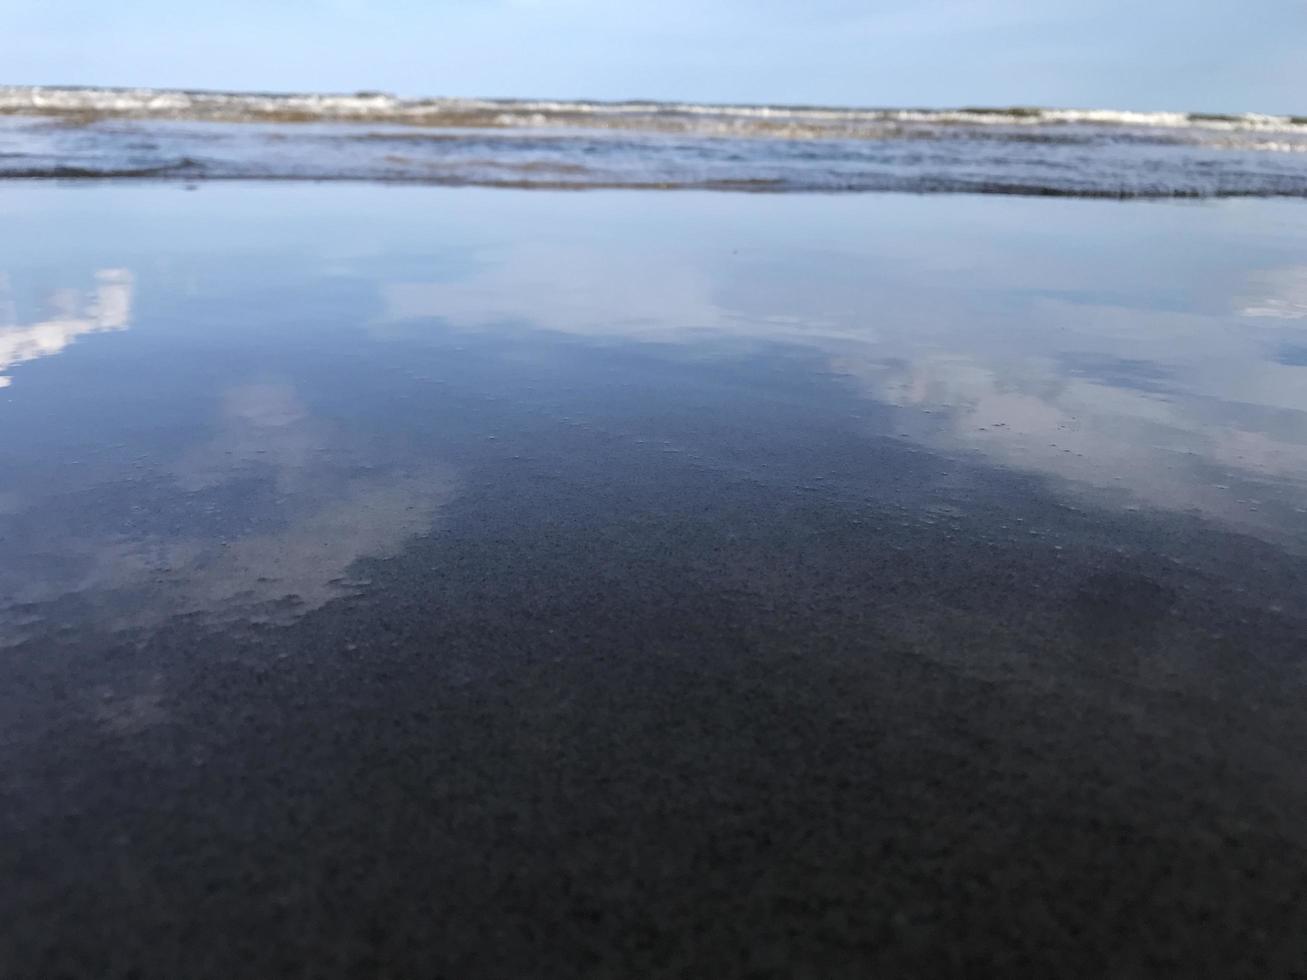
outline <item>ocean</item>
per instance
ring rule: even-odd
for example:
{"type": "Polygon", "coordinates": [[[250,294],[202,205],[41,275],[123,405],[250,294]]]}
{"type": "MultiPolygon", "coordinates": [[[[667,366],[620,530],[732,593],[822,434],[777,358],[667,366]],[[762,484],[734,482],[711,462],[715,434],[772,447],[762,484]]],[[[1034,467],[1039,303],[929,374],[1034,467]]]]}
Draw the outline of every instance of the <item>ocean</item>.
{"type": "Polygon", "coordinates": [[[526,100],[402,99],[383,94],[305,95],[0,86],[0,178],[266,179],[358,180],[548,188],[708,188],[753,191],[856,191],[961,192],[1122,198],[1307,196],[1307,117],[1035,108],[881,109],[526,100]]]}

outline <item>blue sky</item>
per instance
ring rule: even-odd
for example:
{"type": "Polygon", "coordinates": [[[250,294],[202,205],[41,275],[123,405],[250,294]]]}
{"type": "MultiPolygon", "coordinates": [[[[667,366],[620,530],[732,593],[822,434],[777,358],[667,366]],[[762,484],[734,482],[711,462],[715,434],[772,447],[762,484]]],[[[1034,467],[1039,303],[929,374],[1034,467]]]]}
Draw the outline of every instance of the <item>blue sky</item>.
{"type": "Polygon", "coordinates": [[[173,86],[229,89],[349,91],[372,88],[406,94],[670,99],[875,105],[1039,105],[1307,113],[1307,0],[933,0],[412,0],[120,0],[0,0],[0,83],[173,86]]]}

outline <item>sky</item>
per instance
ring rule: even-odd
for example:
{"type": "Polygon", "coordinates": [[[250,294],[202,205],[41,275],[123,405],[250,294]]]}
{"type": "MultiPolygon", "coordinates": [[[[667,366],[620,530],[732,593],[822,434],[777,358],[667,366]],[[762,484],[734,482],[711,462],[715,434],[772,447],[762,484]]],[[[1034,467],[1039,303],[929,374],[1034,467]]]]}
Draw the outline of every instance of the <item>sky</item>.
{"type": "Polygon", "coordinates": [[[895,106],[1031,105],[1307,114],[1307,0],[944,0],[344,0],[94,0],[0,0],[0,84],[74,84],[277,91],[386,91],[404,95],[683,100],[687,101],[895,106]]]}

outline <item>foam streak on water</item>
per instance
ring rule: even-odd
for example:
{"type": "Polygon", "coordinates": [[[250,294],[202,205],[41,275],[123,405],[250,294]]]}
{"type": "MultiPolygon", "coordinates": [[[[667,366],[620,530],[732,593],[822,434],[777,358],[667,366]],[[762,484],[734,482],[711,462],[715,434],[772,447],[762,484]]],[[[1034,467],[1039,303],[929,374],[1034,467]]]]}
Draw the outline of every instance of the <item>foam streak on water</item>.
{"type": "Polygon", "coordinates": [[[0,87],[0,178],[352,179],[541,187],[689,187],[762,190],[977,192],[1109,197],[1307,196],[1307,117],[1061,109],[877,109],[461,99],[406,100],[379,93],[290,95],[111,89],[0,87]]]}

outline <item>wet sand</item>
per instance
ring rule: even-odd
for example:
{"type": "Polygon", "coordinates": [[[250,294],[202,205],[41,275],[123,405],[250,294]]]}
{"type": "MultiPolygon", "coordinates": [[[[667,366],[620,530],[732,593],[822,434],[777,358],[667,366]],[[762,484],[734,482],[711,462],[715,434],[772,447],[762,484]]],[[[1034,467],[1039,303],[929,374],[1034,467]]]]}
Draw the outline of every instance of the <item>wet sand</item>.
{"type": "MultiPolygon", "coordinates": [[[[1292,356],[1299,320],[1246,314],[1300,238],[1280,211],[896,199],[767,203],[671,197],[206,188],[57,191],[0,206],[38,244],[3,250],[17,324],[91,324],[62,350],[11,362],[2,391],[0,734],[0,972],[12,977],[444,976],[1295,975],[1307,960],[1307,744],[1301,422],[1292,356]],[[970,235],[990,240],[1009,279],[971,258],[970,235]],[[1233,236],[1250,267],[1209,274],[1233,236]],[[690,280],[666,257],[686,247],[719,257],[692,256],[690,280]],[[1082,250],[1102,237],[1122,252],[1087,262],[1082,250]],[[258,234],[274,201],[291,229],[258,234]],[[574,214],[565,242],[539,230],[574,214]],[[1030,226],[1041,213],[1064,223],[1058,236],[1030,226]]],[[[1294,312],[1298,294],[1284,288],[1261,306],[1294,312]]]]}

